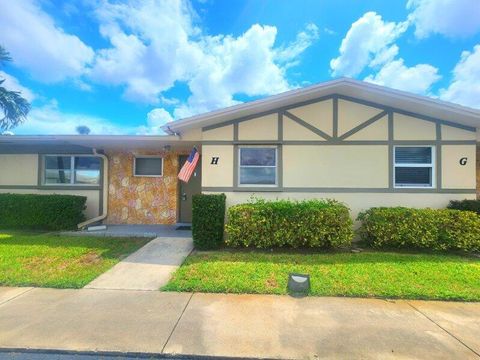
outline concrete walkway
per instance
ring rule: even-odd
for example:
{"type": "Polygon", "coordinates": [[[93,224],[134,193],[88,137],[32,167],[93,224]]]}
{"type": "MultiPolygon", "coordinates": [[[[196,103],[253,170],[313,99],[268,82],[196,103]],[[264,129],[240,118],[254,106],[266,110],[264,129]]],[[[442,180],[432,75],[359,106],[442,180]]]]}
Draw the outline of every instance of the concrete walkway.
{"type": "Polygon", "coordinates": [[[173,272],[181,265],[184,260],[193,249],[193,242],[191,237],[160,237],[151,241],[134,253],[130,255],[112,268],[88,284],[85,288],[96,289],[131,290],[157,290],[168,282],[173,272]]]}
{"type": "Polygon", "coordinates": [[[131,352],[217,356],[276,358],[407,359],[478,359],[480,352],[480,303],[431,302],[421,301],[391,301],[372,299],[334,298],[306,298],[298,299],[285,296],[226,295],[83,289],[79,290],[31,289],[0,288],[0,347],[4,349],[21,348],[97,351],[131,352]]]}

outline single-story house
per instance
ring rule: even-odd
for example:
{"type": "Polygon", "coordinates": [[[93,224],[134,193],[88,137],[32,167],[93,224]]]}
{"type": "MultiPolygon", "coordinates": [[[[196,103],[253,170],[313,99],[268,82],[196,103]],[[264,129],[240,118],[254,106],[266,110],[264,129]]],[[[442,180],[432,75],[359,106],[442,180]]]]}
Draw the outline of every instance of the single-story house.
{"type": "Polygon", "coordinates": [[[480,147],[480,111],[459,105],[346,78],[343,78],[172,122],[163,127],[167,135],[159,136],[72,135],[64,136],[0,136],[0,192],[48,194],[75,194],[88,196],[86,216],[94,221],[109,224],[168,224],[191,221],[191,196],[196,193],[226,193],[228,205],[245,202],[254,197],[292,199],[333,198],[348,204],[354,217],[360,210],[375,206],[445,207],[453,199],[474,199],[480,194],[480,147]],[[194,146],[201,155],[201,160],[189,182],[185,183],[176,180],[179,169],[194,146]]]}

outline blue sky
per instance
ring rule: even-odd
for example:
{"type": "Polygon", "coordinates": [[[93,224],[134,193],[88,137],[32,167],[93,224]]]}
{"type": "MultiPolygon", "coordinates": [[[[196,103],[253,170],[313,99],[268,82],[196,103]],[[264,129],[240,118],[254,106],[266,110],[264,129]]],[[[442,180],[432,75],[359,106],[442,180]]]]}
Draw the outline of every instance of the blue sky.
{"type": "Polygon", "coordinates": [[[15,62],[1,68],[0,78],[6,78],[5,86],[20,91],[33,103],[27,122],[12,130],[16,134],[74,134],[76,125],[87,125],[94,134],[159,134],[161,125],[180,118],[343,76],[351,77],[480,109],[480,2],[476,0],[455,0],[363,1],[351,0],[259,1],[221,0],[161,1],[85,1],[18,0],[0,2],[0,43],[10,52],[15,62]]]}

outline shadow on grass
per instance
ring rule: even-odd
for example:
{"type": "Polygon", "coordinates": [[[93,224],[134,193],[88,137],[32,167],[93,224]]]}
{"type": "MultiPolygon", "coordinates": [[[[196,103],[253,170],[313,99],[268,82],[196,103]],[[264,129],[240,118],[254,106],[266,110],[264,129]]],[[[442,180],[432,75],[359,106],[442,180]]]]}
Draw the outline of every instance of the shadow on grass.
{"type": "Polygon", "coordinates": [[[461,264],[480,264],[480,259],[467,254],[463,254],[442,252],[395,251],[381,251],[373,249],[367,249],[358,253],[353,253],[348,250],[326,250],[322,251],[306,249],[294,249],[290,250],[282,249],[274,249],[273,251],[263,250],[239,249],[225,248],[218,251],[196,251],[187,259],[186,264],[194,264],[211,262],[250,263],[265,263],[291,265],[301,265],[340,264],[387,263],[408,265],[409,263],[448,264],[456,263],[461,264]]]}
{"type": "Polygon", "coordinates": [[[83,248],[100,251],[102,258],[113,258],[117,259],[138,249],[154,238],[144,238],[108,237],[103,237],[65,236],[50,232],[33,231],[29,230],[25,231],[16,231],[0,230],[0,254],[2,246],[26,246],[44,246],[54,248],[83,248]]]}

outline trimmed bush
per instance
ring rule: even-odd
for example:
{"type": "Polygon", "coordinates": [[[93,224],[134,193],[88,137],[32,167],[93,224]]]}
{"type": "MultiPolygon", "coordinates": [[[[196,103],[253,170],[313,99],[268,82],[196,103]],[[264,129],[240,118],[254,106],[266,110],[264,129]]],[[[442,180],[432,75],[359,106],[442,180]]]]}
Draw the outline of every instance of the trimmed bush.
{"type": "Polygon", "coordinates": [[[192,201],[192,234],[194,246],[199,249],[211,249],[218,248],[223,243],[225,212],[225,204],[226,198],[225,194],[198,194],[193,196],[192,201]]]}
{"type": "Polygon", "coordinates": [[[5,193],[0,195],[0,228],[9,229],[30,229],[53,230],[59,230],[76,229],[77,224],[85,220],[83,212],[87,198],[83,196],[61,195],[16,194],[5,193]]]}
{"type": "Polygon", "coordinates": [[[255,202],[238,205],[230,207],[228,211],[228,222],[226,226],[227,237],[226,244],[232,246],[238,246],[262,248],[285,247],[292,247],[329,248],[346,246],[350,245],[353,237],[352,222],[349,213],[349,209],[344,205],[333,200],[313,200],[294,202],[285,200],[273,201],[256,200],[255,202]]]}
{"type": "Polygon", "coordinates": [[[452,200],[447,207],[447,208],[465,211],[472,211],[480,215],[480,200],[470,200],[464,199],[466,200],[452,200]]]}
{"type": "Polygon", "coordinates": [[[370,209],[359,214],[358,219],[363,222],[358,231],[363,241],[377,248],[418,248],[440,250],[453,250],[476,251],[480,250],[480,218],[476,213],[447,209],[418,209],[398,207],[387,208],[381,207],[370,209]]]}

